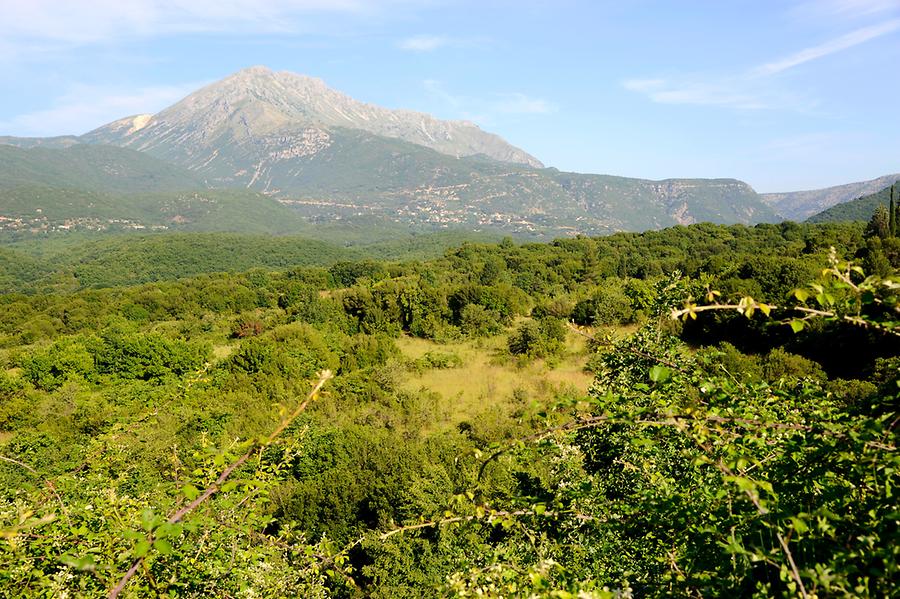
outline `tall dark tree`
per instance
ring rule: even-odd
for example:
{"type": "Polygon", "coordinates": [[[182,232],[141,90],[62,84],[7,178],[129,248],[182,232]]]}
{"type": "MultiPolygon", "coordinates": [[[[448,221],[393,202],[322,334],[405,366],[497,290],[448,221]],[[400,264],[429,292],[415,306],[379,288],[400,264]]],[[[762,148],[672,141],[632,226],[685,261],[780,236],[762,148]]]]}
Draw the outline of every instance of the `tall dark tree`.
{"type": "Polygon", "coordinates": [[[865,233],[866,237],[876,237],[884,239],[890,236],[891,229],[890,229],[893,218],[884,204],[879,204],[868,224],[865,233]]]}
{"type": "Polygon", "coordinates": [[[895,201],[895,187],[893,184],[890,189],[889,219],[889,237],[897,237],[897,207],[895,201]]]}

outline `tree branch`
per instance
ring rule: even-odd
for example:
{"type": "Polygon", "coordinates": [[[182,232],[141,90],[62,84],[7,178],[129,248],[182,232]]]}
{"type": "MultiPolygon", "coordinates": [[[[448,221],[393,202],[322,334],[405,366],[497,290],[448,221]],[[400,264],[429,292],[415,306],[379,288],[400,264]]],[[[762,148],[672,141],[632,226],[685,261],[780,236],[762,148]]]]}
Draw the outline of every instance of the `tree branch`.
{"type": "MultiPolygon", "coordinates": [[[[168,518],[167,523],[172,524],[177,523],[220,490],[225,481],[230,477],[233,472],[245,463],[258,448],[271,445],[283,432],[306,408],[318,395],[326,382],[334,376],[330,370],[325,370],[320,374],[317,382],[304,401],[287,417],[278,426],[263,443],[253,445],[244,454],[229,465],[219,476],[214,483],[209,486],[201,494],[188,504],[179,509],[168,518]]],[[[109,599],[116,599],[139,569],[144,561],[144,556],[136,559],[117,584],[109,593],[109,599]]],[[[152,534],[146,539],[151,543],[153,539],[152,534]]]]}

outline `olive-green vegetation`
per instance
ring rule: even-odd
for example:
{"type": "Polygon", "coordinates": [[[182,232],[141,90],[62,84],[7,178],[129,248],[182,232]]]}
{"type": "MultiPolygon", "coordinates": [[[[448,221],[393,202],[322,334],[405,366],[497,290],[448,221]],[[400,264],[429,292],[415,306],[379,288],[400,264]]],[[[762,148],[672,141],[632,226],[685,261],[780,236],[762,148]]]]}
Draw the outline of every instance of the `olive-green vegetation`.
{"type": "Polygon", "coordinates": [[[310,226],[295,212],[272,199],[252,192],[232,190],[213,190],[117,194],[100,191],[39,186],[20,186],[0,190],[1,213],[0,240],[10,242],[51,235],[59,236],[77,232],[84,233],[166,231],[220,231],[280,235],[294,233],[310,226]]]}
{"type": "MultiPolygon", "coordinates": [[[[106,237],[72,245],[60,245],[54,254],[31,260],[32,267],[18,280],[14,279],[17,259],[25,253],[20,249],[6,250],[12,256],[7,263],[0,256],[0,281],[10,281],[9,289],[33,289],[53,288],[74,289],[86,287],[109,287],[181,278],[205,273],[246,271],[254,267],[281,270],[294,266],[327,265],[343,260],[360,258],[356,252],[326,242],[294,237],[266,237],[237,234],[185,234],[171,233],[106,237]]],[[[30,262],[25,254],[25,265],[30,262]]]]}
{"type": "Polygon", "coordinates": [[[23,148],[3,144],[0,139],[0,188],[6,189],[37,187],[126,194],[138,193],[182,191],[186,189],[202,189],[207,187],[201,178],[187,170],[137,151],[109,146],[76,144],[66,148],[55,148],[43,147],[23,148]]]}
{"type": "Polygon", "coordinates": [[[106,270],[126,272],[43,289],[25,280],[46,256],[19,263],[17,249],[0,253],[9,292],[0,296],[0,596],[367,597],[887,596],[900,581],[896,496],[898,457],[898,257],[872,227],[855,224],[696,226],[645,233],[559,240],[550,244],[466,243],[430,260],[391,262],[347,255],[317,266],[271,262],[251,270],[240,252],[220,258],[224,273],[196,275],[182,258],[155,253],[164,264],[148,265],[126,242],[110,252],[106,270]]]}
{"type": "Polygon", "coordinates": [[[890,202],[890,193],[891,187],[886,187],[878,192],[836,205],[809,218],[807,222],[816,223],[858,221],[870,221],[879,205],[887,207],[890,202]]]}
{"type": "Polygon", "coordinates": [[[405,229],[391,229],[390,238],[363,241],[352,234],[333,233],[331,227],[305,228],[302,235],[274,236],[242,233],[140,233],[96,235],[77,233],[26,238],[0,247],[0,292],[119,286],[144,282],[169,280],[212,272],[238,272],[257,267],[278,270],[301,265],[329,265],[339,261],[370,259],[391,260],[422,260],[440,257],[447,249],[467,242],[500,240],[496,236],[447,232],[429,234],[405,229]]]}

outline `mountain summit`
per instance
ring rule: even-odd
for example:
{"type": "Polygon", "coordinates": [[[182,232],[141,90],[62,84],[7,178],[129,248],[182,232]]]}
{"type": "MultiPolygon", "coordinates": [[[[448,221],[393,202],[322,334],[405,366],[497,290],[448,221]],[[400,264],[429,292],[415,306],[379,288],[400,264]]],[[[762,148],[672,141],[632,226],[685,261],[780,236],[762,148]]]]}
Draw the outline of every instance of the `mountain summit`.
{"type": "Polygon", "coordinates": [[[309,155],[328,145],[328,130],[336,128],[354,130],[417,144],[454,157],[481,155],[500,161],[537,167],[543,166],[536,158],[467,121],[442,121],[427,114],[406,110],[392,110],[358,101],[327,86],[322,80],[289,72],[275,72],[266,67],[258,66],[245,69],[199,90],[158,114],[133,116],[109,124],[87,134],[87,140],[152,151],[187,161],[192,168],[202,170],[220,157],[220,146],[229,142],[241,145],[270,146],[274,140],[292,155],[309,155]]]}
{"type": "MultiPolygon", "coordinates": [[[[360,102],[330,88],[319,79],[252,66],[197,91],[157,114],[126,117],[76,138],[53,140],[9,140],[5,143],[24,146],[66,147],[79,144],[120,146],[175,164],[206,188],[245,188],[268,195],[312,220],[331,222],[342,219],[382,220],[423,227],[493,230],[532,236],[599,234],[622,230],[642,230],[695,222],[748,223],[776,220],[776,216],[748,184],[730,179],[672,179],[658,181],[562,172],[542,166],[534,157],[466,121],[443,121],[423,113],[388,109],[360,102]]],[[[57,161],[68,163],[78,155],[73,151],[53,155],[57,161]]]]}

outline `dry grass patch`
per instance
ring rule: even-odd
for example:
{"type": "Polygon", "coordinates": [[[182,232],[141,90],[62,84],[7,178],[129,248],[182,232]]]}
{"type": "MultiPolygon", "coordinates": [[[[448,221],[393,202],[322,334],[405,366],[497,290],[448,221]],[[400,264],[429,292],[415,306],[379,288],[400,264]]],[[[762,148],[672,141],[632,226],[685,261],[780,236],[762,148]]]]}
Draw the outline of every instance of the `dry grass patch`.
{"type": "Polygon", "coordinates": [[[442,369],[426,369],[421,372],[410,371],[400,386],[410,392],[425,390],[438,393],[442,401],[438,413],[446,416],[444,422],[434,424],[438,427],[453,426],[487,411],[513,413],[535,403],[547,404],[560,392],[586,393],[594,377],[583,371],[588,357],[585,340],[572,333],[567,341],[566,353],[553,365],[543,361],[519,362],[507,355],[505,335],[484,339],[441,344],[417,338],[403,337],[396,342],[404,356],[411,360],[420,359],[428,353],[453,353],[462,359],[462,367],[442,369]]]}

